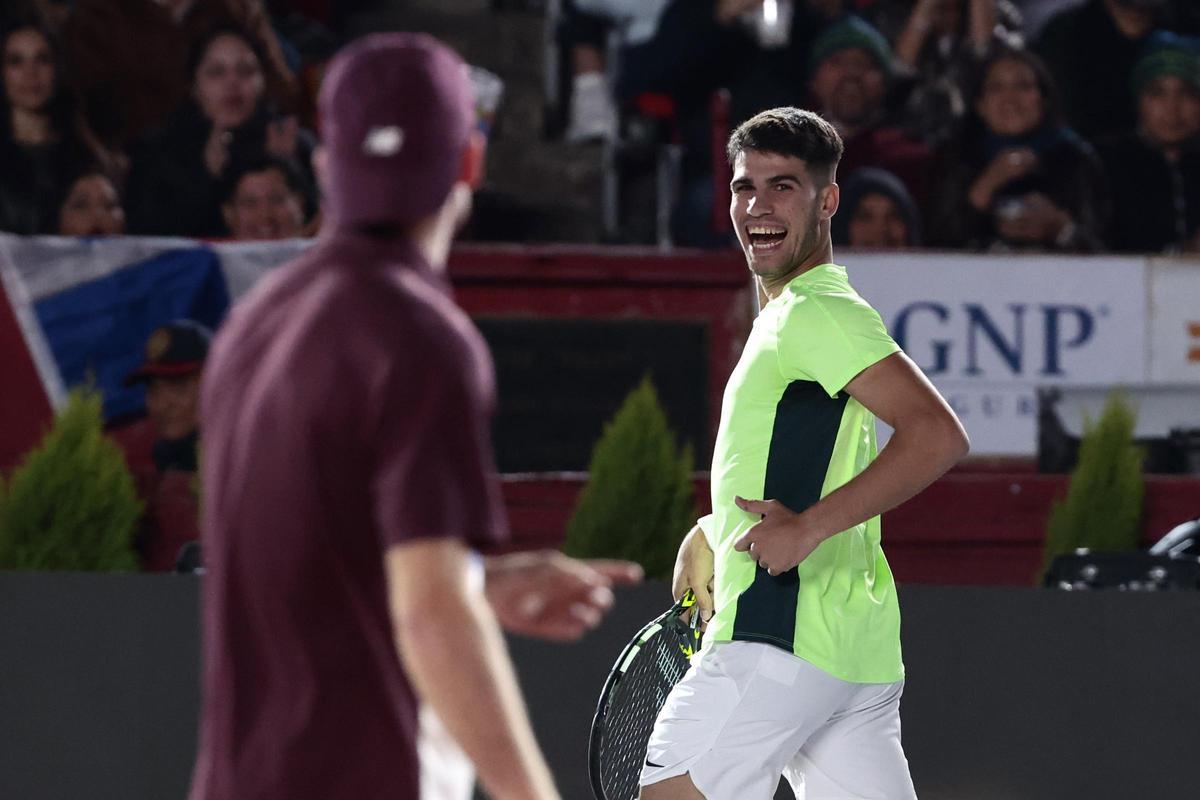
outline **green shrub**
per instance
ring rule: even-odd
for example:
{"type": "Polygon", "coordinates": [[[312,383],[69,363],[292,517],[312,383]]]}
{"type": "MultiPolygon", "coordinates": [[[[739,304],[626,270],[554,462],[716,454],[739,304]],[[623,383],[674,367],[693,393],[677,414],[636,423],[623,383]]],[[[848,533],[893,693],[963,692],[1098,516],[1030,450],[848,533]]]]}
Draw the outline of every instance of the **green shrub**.
{"type": "Polygon", "coordinates": [[[1049,517],[1043,569],[1047,568],[1056,556],[1082,547],[1106,553],[1138,549],[1144,487],[1142,468],[1144,453],[1133,441],[1137,413],[1119,393],[1114,392],[1108,399],[1099,421],[1085,420],[1085,430],[1080,446],[1078,463],[1071,476],[1066,497],[1054,504],[1049,517]]]}
{"type": "Polygon", "coordinates": [[[640,563],[649,577],[669,578],[680,541],[696,520],[697,514],[692,476],[694,458],[690,444],[679,452],[652,382],[647,376],[629,395],[611,422],[607,423],[592,453],[588,480],[567,528],[565,551],[572,556],[625,558],[640,563]]]}
{"type": "Polygon", "coordinates": [[[38,447],[29,453],[9,478],[0,513],[0,569],[112,571],[136,569],[138,565],[132,542],[142,506],[137,497],[133,480],[119,448],[104,436],[100,394],[93,388],[74,389],[65,408],[57,416],[52,427],[38,447]]]}

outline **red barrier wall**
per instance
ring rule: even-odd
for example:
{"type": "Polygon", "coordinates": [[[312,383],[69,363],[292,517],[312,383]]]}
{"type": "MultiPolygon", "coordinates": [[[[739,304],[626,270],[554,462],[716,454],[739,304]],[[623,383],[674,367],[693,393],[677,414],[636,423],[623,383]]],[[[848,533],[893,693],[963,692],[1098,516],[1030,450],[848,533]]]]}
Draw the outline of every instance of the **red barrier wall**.
{"type": "Polygon", "coordinates": [[[4,288],[0,284],[0,472],[6,472],[18,463],[25,453],[35,445],[52,420],[51,407],[4,288]]]}
{"type": "Polygon", "coordinates": [[[451,256],[449,265],[458,303],[472,316],[553,318],[660,319],[703,321],[709,333],[709,413],[711,433],[715,440],[724,386],[741,353],[751,325],[753,311],[749,276],[740,253],[683,250],[668,252],[638,248],[604,249],[562,246],[541,247],[490,245],[456,247],[451,256]]]}
{"type": "MultiPolygon", "coordinates": [[[[1032,585],[1040,573],[1045,526],[1053,501],[1066,493],[1067,476],[1024,473],[988,474],[957,470],[945,476],[912,500],[883,516],[884,547],[897,580],[903,583],[955,585],[1032,585]]],[[[510,475],[503,478],[504,495],[517,547],[561,546],[566,523],[587,475],[577,473],[562,473],[554,475],[510,475]]],[[[1153,543],[1175,525],[1200,515],[1200,478],[1147,475],[1142,535],[1144,545],[1153,543]]],[[[707,506],[708,483],[706,477],[696,482],[702,509],[707,506]]]]}

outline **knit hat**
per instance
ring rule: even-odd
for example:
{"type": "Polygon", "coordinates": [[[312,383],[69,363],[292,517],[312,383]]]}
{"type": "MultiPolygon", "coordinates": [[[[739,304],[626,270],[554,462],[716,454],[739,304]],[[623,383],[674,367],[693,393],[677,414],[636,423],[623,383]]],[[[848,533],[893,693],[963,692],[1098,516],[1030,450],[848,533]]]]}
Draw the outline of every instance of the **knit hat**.
{"type": "Polygon", "coordinates": [[[1135,94],[1140,94],[1151,81],[1166,75],[1173,75],[1181,78],[1196,91],[1200,91],[1200,37],[1185,37],[1164,31],[1159,31],[1149,36],[1131,76],[1131,85],[1135,94]]]}
{"type": "Polygon", "coordinates": [[[891,48],[886,38],[873,26],[858,16],[848,16],[842,20],[825,28],[814,41],[808,63],[809,76],[815,73],[823,61],[831,55],[842,50],[858,48],[867,52],[886,75],[891,76],[894,68],[891,48]]]}
{"type": "Polygon", "coordinates": [[[877,194],[887,197],[895,203],[905,223],[909,238],[909,246],[921,246],[921,217],[916,203],[902,181],[892,173],[882,169],[871,167],[864,167],[855,171],[844,181],[840,181],[841,197],[839,208],[831,222],[831,237],[834,245],[849,245],[849,226],[862,200],[868,195],[877,194]]]}

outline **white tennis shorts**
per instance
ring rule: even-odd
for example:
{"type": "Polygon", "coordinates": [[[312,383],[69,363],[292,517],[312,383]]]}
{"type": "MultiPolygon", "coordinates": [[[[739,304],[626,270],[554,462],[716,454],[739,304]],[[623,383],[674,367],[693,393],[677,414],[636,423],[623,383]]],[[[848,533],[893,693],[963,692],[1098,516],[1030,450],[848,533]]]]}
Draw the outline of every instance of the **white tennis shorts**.
{"type": "Polygon", "coordinates": [[[706,647],[668,697],[653,729],[639,783],[644,786],[689,772],[694,785],[709,800],[772,800],[781,775],[787,778],[799,800],[915,800],[915,793],[901,744],[899,703],[904,683],[864,684],[845,682],[780,648],[753,642],[727,642],[706,647]]]}

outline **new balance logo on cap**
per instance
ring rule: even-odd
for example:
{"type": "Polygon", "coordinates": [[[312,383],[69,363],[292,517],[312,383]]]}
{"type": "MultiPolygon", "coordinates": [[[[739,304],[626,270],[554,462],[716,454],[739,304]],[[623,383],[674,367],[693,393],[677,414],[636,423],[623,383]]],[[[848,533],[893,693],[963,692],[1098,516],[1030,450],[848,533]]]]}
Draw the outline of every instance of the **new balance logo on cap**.
{"type": "Polygon", "coordinates": [[[403,129],[397,126],[384,126],[382,127],[374,127],[369,130],[363,142],[363,152],[369,156],[384,157],[393,156],[399,152],[403,146],[405,137],[403,129]]]}

